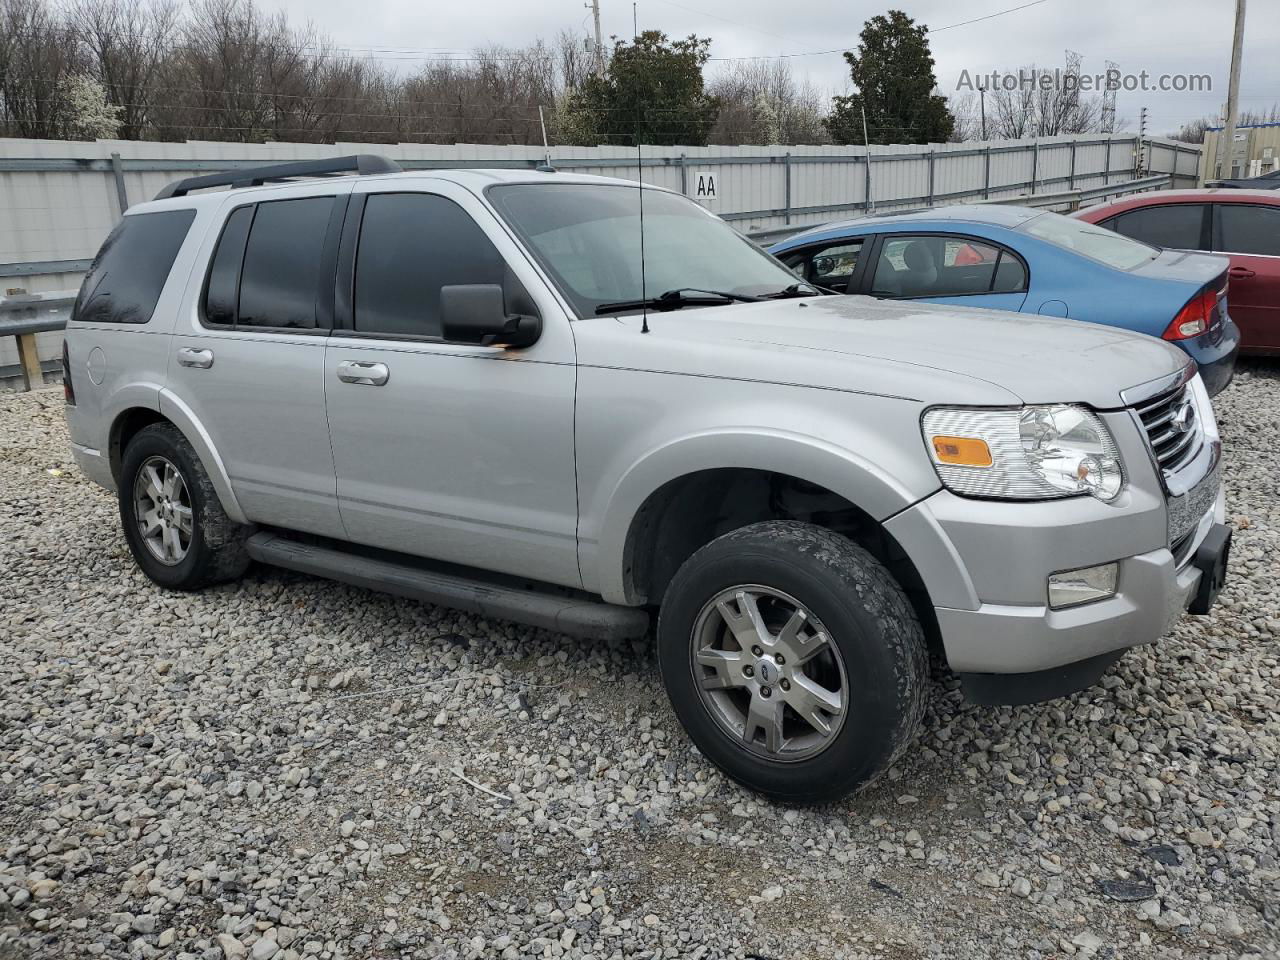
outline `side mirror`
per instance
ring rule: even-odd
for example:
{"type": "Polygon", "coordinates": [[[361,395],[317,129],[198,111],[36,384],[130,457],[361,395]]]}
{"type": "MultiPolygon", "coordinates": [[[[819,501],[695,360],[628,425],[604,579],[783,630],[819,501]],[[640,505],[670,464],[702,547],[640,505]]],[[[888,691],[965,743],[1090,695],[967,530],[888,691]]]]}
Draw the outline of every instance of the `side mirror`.
{"type": "Polygon", "coordinates": [[[541,321],[537,316],[511,315],[506,312],[503,287],[498,284],[460,284],[442,286],[440,293],[440,310],[443,338],[447,341],[480,345],[518,348],[530,346],[540,337],[541,321]]]}

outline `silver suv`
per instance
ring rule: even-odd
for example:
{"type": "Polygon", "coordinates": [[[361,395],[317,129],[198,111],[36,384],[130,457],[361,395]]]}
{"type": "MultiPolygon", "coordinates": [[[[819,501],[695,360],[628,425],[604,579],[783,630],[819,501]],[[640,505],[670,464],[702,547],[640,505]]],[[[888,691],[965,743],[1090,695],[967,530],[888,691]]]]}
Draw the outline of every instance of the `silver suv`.
{"type": "Polygon", "coordinates": [[[1163,342],[1109,327],[990,311],[824,295],[685,197],[633,183],[547,171],[398,171],[394,163],[367,155],[182,180],[127,214],[88,273],[67,332],[67,411],[75,457],[85,473],[118,494],[123,531],[139,567],[160,586],[188,590],[241,576],[251,559],[571,634],[600,638],[643,637],[655,612],[658,663],[675,710],[700,751],[736,780],[791,801],[835,798],[871,781],[910,744],[924,708],[930,649],[941,656],[976,703],[1028,703],[1090,686],[1128,646],[1156,641],[1184,609],[1206,613],[1222,583],[1229,543],[1219,479],[1220,441],[1208,396],[1185,355],[1163,342]]]}

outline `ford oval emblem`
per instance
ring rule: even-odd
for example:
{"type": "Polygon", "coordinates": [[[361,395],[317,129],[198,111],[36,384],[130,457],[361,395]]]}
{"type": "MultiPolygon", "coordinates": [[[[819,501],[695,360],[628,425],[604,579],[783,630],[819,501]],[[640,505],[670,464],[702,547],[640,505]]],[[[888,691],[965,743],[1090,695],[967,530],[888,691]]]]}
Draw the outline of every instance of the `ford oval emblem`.
{"type": "Polygon", "coordinates": [[[1177,434],[1185,434],[1191,427],[1194,411],[1193,404],[1189,401],[1185,401],[1178,409],[1174,415],[1171,423],[1171,427],[1177,434]]]}

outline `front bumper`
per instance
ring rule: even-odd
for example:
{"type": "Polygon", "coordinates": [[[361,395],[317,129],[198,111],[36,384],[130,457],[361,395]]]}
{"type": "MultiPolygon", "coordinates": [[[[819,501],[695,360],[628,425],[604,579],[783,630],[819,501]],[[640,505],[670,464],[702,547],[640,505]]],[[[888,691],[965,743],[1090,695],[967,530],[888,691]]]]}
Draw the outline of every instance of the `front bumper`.
{"type": "Polygon", "coordinates": [[[985,703],[1024,703],[1064,695],[1091,685],[1128,647],[1156,642],[1190,606],[1211,603],[1220,585],[1229,531],[1223,525],[1225,505],[1221,486],[1187,541],[1179,544],[1177,557],[1168,546],[1145,550],[1151,543],[1167,543],[1169,505],[1162,496],[1132,484],[1116,506],[1085,498],[1029,504],[967,500],[942,491],[886,524],[916,563],[933,600],[935,616],[948,663],[961,677],[969,700],[985,703]],[[1117,593],[1106,599],[1058,610],[1048,607],[1047,575],[1115,560],[1119,565],[1117,593]],[[1210,558],[1206,551],[1216,543],[1219,556],[1210,558]],[[1215,583],[1203,582],[1208,569],[1215,583]]]}

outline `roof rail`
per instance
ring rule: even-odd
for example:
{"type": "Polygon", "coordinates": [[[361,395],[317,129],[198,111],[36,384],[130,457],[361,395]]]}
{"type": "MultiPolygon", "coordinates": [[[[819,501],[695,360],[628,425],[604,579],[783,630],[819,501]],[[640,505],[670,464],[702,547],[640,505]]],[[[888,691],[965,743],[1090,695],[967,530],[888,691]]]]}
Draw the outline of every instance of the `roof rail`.
{"type": "Polygon", "coordinates": [[[360,154],[340,157],[272,164],[259,167],[230,170],[226,172],[185,178],[166,185],[153,199],[159,200],[187,195],[190,191],[213,187],[228,186],[234,189],[304,177],[316,177],[345,173],[368,175],[401,172],[403,167],[388,158],[374,154],[360,154]]]}

